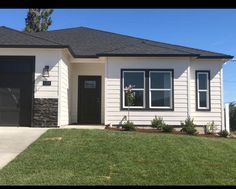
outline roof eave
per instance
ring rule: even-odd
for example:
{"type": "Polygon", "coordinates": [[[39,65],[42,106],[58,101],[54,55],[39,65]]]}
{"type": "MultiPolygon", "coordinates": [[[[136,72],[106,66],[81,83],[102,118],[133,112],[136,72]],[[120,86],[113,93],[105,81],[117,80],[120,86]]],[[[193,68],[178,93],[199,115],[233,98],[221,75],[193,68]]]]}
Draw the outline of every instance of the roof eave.
{"type": "Polygon", "coordinates": [[[99,53],[95,55],[76,55],[70,47],[71,46],[65,45],[0,45],[0,48],[67,48],[74,58],[97,58],[102,56],[113,57],[195,57],[198,59],[233,59],[234,57],[235,56],[228,55],[210,56],[202,56],[199,54],[136,54],[132,53],[118,54],[100,53],[99,53]]]}
{"type": "Polygon", "coordinates": [[[68,48],[67,46],[59,45],[0,45],[0,48],[68,48]]]}
{"type": "Polygon", "coordinates": [[[116,57],[122,57],[120,56],[127,57],[196,57],[198,59],[230,59],[234,58],[234,56],[228,55],[209,56],[202,56],[199,54],[112,54],[100,53],[102,54],[97,54],[97,56],[101,56],[116,57]]]}
{"type": "Polygon", "coordinates": [[[74,54],[72,54],[74,58],[98,58],[101,56],[97,55],[75,55],[72,50],[70,51],[74,54]]]}
{"type": "Polygon", "coordinates": [[[102,54],[97,54],[97,56],[101,56],[116,57],[197,57],[200,55],[198,54],[126,54],[128,53],[124,54],[112,54],[100,53],[102,54]]]}
{"type": "Polygon", "coordinates": [[[198,59],[231,59],[235,57],[233,56],[227,55],[223,55],[221,56],[199,56],[198,59]]]}

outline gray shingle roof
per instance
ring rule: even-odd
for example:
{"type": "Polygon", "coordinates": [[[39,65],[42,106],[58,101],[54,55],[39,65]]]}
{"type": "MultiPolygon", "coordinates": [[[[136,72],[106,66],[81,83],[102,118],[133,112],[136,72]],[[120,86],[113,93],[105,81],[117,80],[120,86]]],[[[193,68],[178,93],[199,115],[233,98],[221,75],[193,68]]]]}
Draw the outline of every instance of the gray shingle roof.
{"type": "Polygon", "coordinates": [[[176,45],[169,44],[150,40],[133,37],[109,32],[83,27],[65,29],[50,31],[34,33],[30,33],[22,32],[14,30],[4,27],[0,27],[0,46],[11,46],[16,45],[21,46],[35,46],[59,48],[63,48],[68,47],[70,51],[74,57],[88,57],[111,56],[196,56],[200,58],[232,58],[234,57],[229,55],[218,53],[176,45]]]}
{"type": "Polygon", "coordinates": [[[45,47],[58,47],[62,46],[62,45],[52,41],[34,36],[31,35],[26,33],[22,32],[9,28],[3,26],[1,27],[0,28],[0,47],[45,47]]]}
{"type": "Polygon", "coordinates": [[[74,28],[58,30],[43,32],[35,33],[35,35],[56,41],[63,44],[69,45],[75,56],[81,57],[84,56],[100,56],[104,55],[111,56],[128,56],[132,55],[157,56],[171,56],[169,55],[178,56],[194,56],[198,55],[200,57],[223,57],[232,58],[231,56],[219,53],[212,52],[198,49],[191,48],[154,41],[143,39],[133,37],[114,33],[93,29],[85,27],[77,27],[79,28],[74,28]]]}

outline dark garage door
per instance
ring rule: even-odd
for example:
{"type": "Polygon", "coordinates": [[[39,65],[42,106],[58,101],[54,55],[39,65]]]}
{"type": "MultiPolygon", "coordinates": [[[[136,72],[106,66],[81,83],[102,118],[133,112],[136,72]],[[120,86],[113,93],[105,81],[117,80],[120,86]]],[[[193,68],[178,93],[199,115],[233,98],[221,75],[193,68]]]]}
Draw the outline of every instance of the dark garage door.
{"type": "Polygon", "coordinates": [[[9,125],[26,126],[31,126],[32,108],[33,91],[34,77],[34,64],[35,58],[26,56],[0,56],[0,125],[11,126],[9,125]]]}

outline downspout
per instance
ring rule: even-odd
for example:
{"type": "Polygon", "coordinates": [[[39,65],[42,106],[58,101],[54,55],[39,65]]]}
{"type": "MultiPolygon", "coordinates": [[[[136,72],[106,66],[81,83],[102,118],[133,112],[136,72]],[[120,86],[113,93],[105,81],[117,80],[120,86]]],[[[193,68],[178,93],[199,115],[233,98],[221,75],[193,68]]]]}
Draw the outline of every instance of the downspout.
{"type": "Polygon", "coordinates": [[[223,85],[223,66],[222,64],[220,73],[221,87],[221,118],[222,116],[221,123],[221,131],[224,130],[225,130],[225,123],[224,108],[224,100],[223,85]]]}
{"type": "Polygon", "coordinates": [[[61,127],[59,126],[61,126],[61,56],[58,63],[58,122],[57,126],[61,127]]]}
{"type": "Polygon", "coordinates": [[[190,95],[191,89],[191,58],[189,58],[187,70],[187,116],[190,116],[191,118],[191,93],[190,95]]]}
{"type": "Polygon", "coordinates": [[[106,61],[104,67],[105,71],[104,69],[104,125],[107,125],[107,116],[106,118],[107,114],[106,115],[107,108],[106,93],[107,91],[107,73],[108,67],[107,69],[108,65],[108,57],[106,57],[106,61]]]}

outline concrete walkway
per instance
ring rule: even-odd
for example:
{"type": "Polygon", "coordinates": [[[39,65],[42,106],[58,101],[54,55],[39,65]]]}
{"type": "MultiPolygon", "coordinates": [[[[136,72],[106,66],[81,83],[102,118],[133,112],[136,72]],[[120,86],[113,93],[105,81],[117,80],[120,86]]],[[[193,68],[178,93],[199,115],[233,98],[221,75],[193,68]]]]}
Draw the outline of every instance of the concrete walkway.
{"type": "Polygon", "coordinates": [[[0,127],[0,169],[2,168],[15,158],[15,157],[23,151],[32,143],[38,138],[45,132],[49,129],[47,128],[40,128],[20,127],[0,127]]]}

